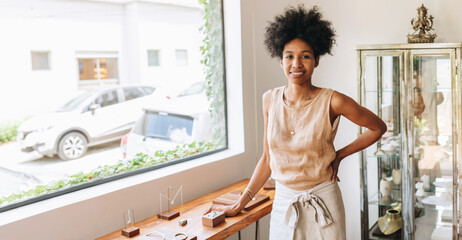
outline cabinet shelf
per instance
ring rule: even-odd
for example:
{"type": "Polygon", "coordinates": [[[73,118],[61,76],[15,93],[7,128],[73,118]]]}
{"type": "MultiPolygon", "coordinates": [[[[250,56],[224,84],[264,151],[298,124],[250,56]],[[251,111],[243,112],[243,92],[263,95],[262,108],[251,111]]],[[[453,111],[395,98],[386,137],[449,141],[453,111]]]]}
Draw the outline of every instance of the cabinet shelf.
{"type": "Polygon", "coordinates": [[[401,91],[397,90],[384,90],[380,91],[374,90],[367,90],[364,92],[369,93],[380,93],[378,92],[385,93],[398,93],[401,91]]]}
{"type": "MultiPolygon", "coordinates": [[[[381,155],[377,156],[373,155],[369,155],[369,156],[366,157],[369,158],[373,158],[388,159],[401,159],[401,156],[397,155],[381,155]]],[[[420,158],[414,158],[414,160],[420,160],[420,158]]]]}
{"type": "MultiPolygon", "coordinates": [[[[441,196],[441,192],[436,191],[434,192],[425,192],[424,196],[418,197],[418,201],[415,208],[422,208],[430,210],[437,210],[446,209],[451,207],[451,202],[444,200],[441,196]]],[[[400,192],[400,189],[393,189],[392,195],[389,197],[384,197],[386,198],[379,197],[379,193],[377,192],[371,197],[370,197],[368,201],[369,205],[375,205],[385,207],[389,207],[391,208],[396,207],[397,203],[402,200],[400,192]]]]}
{"type": "Polygon", "coordinates": [[[366,156],[369,158],[388,158],[399,159],[402,158],[398,155],[376,155],[378,156],[374,155],[366,156]]]}
{"type": "MultiPolygon", "coordinates": [[[[426,90],[416,91],[414,92],[429,93],[450,93],[452,91],[451,88],[440,88],[442,89],[432,90],[426,90]]],[[[397,90],[384,90],[380,91],[374,90],[366,90],[365,93],[398,93],[401,91],[397,90]]]]}

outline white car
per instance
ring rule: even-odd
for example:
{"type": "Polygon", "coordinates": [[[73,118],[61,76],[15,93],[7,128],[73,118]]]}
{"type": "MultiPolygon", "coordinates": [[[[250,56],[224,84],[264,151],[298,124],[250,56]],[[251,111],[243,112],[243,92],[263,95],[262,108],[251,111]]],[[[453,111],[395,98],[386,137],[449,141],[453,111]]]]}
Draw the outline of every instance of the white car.
{"type": "Polygon", "coordinates": [[[159,106],[149,107],[145,109],[143,114],[130,132],[121,139],[121,146],[124,159],[133,159],[138,153],[142,153],[152,155],[158,150],[164,151],[173,149],[177,146],[195,141],[206,141],[211,139],[210,134],[210,114],[208,111],[208,105],[205,96],[195,96],[195,99],[191,98],[178,98],[170,101],[159,106]]]}
{"type": "Polygon", "coordinates": [[[137,120],[143,112],[142,107],[148,103],[156,100],[155,88],[150,86],[116,86],[94,91],[86,92],[74,98],[65,104],[57,111],[45,114],[35,116],[25,121],[18,129],[17,141],[18,141],[22,151],[27,152],[36,151],[43,155],[51,156],[57,153],[61,159],[66,160],[79,158],[84,155],[88,147],[119,139],[125,134],[129,132],[137,120]]]}

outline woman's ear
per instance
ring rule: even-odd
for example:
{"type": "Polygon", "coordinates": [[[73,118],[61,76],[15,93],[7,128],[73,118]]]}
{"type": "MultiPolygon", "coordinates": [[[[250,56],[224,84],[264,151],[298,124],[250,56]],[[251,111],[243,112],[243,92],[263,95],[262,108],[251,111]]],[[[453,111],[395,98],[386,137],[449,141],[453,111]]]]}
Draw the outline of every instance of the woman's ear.
{"type": "Polygon", "coordinates": [[[280,59],[280,64],[281,68],[283,68],[284,69],[283,65],[283,61],[281,57],[280,59]]]}
{"type": "Polygon", "coordinates": [[[319,64],[320,57],[318,57],[320,56],[316,57],[315,63],[315,67],[317,67],[319,64]]]}

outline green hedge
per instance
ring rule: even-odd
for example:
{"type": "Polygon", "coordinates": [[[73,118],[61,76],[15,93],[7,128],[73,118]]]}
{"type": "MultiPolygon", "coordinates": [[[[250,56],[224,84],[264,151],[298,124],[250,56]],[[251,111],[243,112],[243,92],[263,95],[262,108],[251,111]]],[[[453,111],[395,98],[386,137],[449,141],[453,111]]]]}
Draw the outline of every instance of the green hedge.
{"type": "Polygon", "coordinates": [[[17,130],[19,126],[23,121],[22,119],[22,121],[18,121],[3,123],[0,126],[0,144],[1,144],[16,140],[17,130]]]}
{"type": "Polygon", "coordinates": [[[216,147],[210,142],[192,142],[194,143],[178,146],[174,149],[167,151],[156,151],[153,155],[141,154],[142,153],[136,155],[138,156],[131,160],[119,160],[116,164],[100,166],[92,171],[86,173],[82,172],[72,175],[66,180],[55,181],[47,185],[41,185],[37,186],[33,189],[16,194],[12,194],[8,196],[0,197],[0,207],[5,206],[9,203],[18,202],[25,199],[49,193],[54,191],[73,186],[89,182],[93,180],[115,175],[121,173],[142,168],[177,159],[183,158],[213,149],[216,147]]]}

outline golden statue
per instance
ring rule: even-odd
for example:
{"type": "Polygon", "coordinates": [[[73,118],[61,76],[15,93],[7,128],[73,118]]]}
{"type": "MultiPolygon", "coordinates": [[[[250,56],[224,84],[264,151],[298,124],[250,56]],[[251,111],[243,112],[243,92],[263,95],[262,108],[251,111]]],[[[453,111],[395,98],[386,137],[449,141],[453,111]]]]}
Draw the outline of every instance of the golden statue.
{"type": "Polygon", "coordinates": [[[433,16],[430,15],[427,19],[427,7],[426,9],[422,3],[421,7],[417,9],[418,15],[417,21],[414,17],[411,21],[411,24],[414,30],[414,33],[408,35],[408,43],[432,43],[436,37],[436,34],[432,34],[428,32],[431,30],[435,30],[431,27],[433,27],[433,16]]]}

